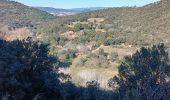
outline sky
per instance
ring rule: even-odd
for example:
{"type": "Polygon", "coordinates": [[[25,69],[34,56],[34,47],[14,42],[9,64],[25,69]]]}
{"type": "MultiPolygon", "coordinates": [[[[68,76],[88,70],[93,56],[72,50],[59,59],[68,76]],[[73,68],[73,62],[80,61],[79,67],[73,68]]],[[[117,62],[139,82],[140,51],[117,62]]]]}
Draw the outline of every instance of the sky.
{"type": "Polygon", "coordinates": [[[114,7],[131,6],[142,6],[153,2],[160,1],[158,0],[15,0],[13,1],[17,1],[29,6],[33,6],[38,7],[36,6],[47,7],[62,8],[67,9],[76,8],[93,7],[114,7]]]}

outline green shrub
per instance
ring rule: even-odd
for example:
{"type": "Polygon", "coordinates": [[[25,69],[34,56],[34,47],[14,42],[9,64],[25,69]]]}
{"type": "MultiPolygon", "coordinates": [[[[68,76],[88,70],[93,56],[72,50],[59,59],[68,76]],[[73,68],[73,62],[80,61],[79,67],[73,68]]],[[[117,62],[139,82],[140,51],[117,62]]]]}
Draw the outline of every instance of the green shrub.
{"type": "MultiPolygon", "coordinates": [[[[47,45],[32,41],[33,40],[29,38],[21,41],[17,40],[12,42],[8,42],[1,40],[0,41],[0,81],[0,98],[7,96],[14,100],[18,100],[20,99],[27,100],[31,100],[37,97],[37,96],[45,98],[51,99],[59,97],[60,94],[58,90],[60,82],[59,83],[58,76],[59,74],[52,69],[55,69],[53,65],[60,61],[57,60],[57,59],[52,56],[48,54],[49,49],[48,49],[47,45]]],[[[59,66],[55,66],[57,70],[57,68],[59,66]]]]}
{"type": "Polygon", "coordinates": [[[170,91],[169,86],[170,88],[170,85],[167,79],[169,76],[170,78],[170,67],[169,62],[168,53],[165,49],[165,48],[164,44],[160,44],[156,46],[155,45],[151,48],[141,48],[141,50],[136,52],[136,53],[131,56],[127,56],[119,67],[119,72],[118,77],[114,77],[113,79],[109,80],[109,85],[114,88],[115,88],[116,85],[119,92],[119,95],[121,95],[122,99],[129,100],[127,99],[134,100],[140,100],[144,99],[149,100],[156,100],[161,99],[166,100],[170,99],[170,93],[167,91],[170,91]]]}

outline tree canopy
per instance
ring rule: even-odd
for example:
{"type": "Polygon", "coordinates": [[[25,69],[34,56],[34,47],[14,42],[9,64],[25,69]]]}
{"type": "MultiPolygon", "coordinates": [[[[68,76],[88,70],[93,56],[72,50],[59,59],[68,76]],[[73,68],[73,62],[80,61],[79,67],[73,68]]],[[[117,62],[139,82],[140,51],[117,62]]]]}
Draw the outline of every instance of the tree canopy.
{"type": "Polygon", "coordinates": [[[58,60],[48,54],[48,45],[42,44],[39,42],[33,42],[31,38],[27,38],[29,39],[18,41],[20,40],[18,40],[11,42],[7,42],[3,40],[0,40],[0,94],[1,100],[3,97],[20,100],[18,99],[30,100],[39,96],[42,95],[46,97],[57,97],[58,95],[57,87],[59,84],[58,76],[57,72],[54,72],[54,68],[53,66],[57,61],[58,60]]]}
{"type": "Polygon", "coordinates": [[[118,90],[121,96],[122,95],[123,99],[129,100],[166,100],[170,99],[170,94],[168,91],[170,90],[169,86],[170,87],[169,79],[170,71],[169,59],[168,54],[165,48],[164,44],[158,44],[160,45],[155,45],[151,48],[140,48],[142,49],[131,56],[125,57],[124,61],[122,63],[119,67],[119,75],[109,80],[109,85],[114,88],[120,87],[119,88],[118,90]]]}

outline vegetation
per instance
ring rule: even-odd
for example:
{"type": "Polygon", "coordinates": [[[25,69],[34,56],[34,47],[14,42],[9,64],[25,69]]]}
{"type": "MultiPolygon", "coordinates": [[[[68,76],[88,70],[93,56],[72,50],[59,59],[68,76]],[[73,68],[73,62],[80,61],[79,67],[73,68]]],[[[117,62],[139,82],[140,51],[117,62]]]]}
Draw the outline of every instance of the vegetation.
{"type": "Polygon", "coordinates": [[[170,84],[169,82],[170,68],[168,54],[165,48],[164,44],[160,44],[156,46],[155,45],[151,48],[141,48],[141,50],[137,52],[130,57],[125,57],[125,59],[119,67],[119,75],[109,80],[109,87],[110,85],[113,89],[117,89],[118,92],[120,96],[121,100],[144,100],[142,99],[149,100],[158,100],[162,99],[163,100],[167,100],[170,98],[169,89],[170,84]]]}
{"type": "MultiPolygon", "coordinates": [[[[169,15],[170,3],[168,0],[162,0],[158,2],[141,7],[131,7],[111,8],[103,10],[83,13],[68,16],[60,17],[53,16],[49,14],[13,1],[5,0],[0,0],[0,38],[5,39],[19,35],[14,33],[18,33],[19,29],[28,29],[33,38],[29,38],[21,40],[9,39],[8,41],[0,40],[0,99],[5,100],[21,100],[19,99],[28,100],[43,100],[47,99],[54,100],[128,100],[170,100],[170,84],[169,80],[170,70],[168,51],[163,44],[155,45],[151,48],[147,48],[148,46],[162,42],[169,46],[170,33],[168,20],[170,19],[169,15]],[[71,79],[70,73],[64,73],[60,72],[59,67],[71,67],[73,72],[87,68],[96,70],[100,74],[105,77],[103,73],[111,69],[116,70],[118,65],[118,75],[108,80],[109,90],[104,90],[101,86],[102,84],[100,79],[87,81],[84,87],[79,86],[79,84],[74,85],[71,79]],[[141,50],[132,55],[139,47],[142,47],[141,50]],[[103,19],[100,23],[100,21],[96,18],[103,19]],[[131,55],[131,56],[124,57],[125,55],[131,55]],[[89,19],[95,19],[90,22],[89,19]]],[[[109,75],[116,75],[116,72],[109,75]]],[[[25,31],[22,35],[26,35],[25,31]]]]}
{"type": "Polygon", "coordinates": [[[63,74],[59,74],[57,71],[58,65],[57,67],[58,60],[48,54],[48,49],[47,45],[42,44],[38,42],[34,42],[31,38],[29,38],[21,41],[17,40],[12,42],[7,42],[3,40],[0,40],[0,73],[1,71],[0,77],[1,81],[0,82],[0,98],[3,100],[7,100],[12,99],[19,100],[21,99],[28,100],[32,99],[37,100],[43,100],[49,98],[47,99],[54,100],[70,100],[68,99],[77,100],[91,100],[91,98],[95,99],[97,98],[100,100],[103,98],[107,98],[110,94],[96,87],[95,89],[93,86],[97,85],[93,82],[88,82],[87,86],[89,87],[87,88],[78,87],[74,86],[71,82],[62,83],[59,81],[59,77],[63,77],[63,74]],[[102,93],[102,96],[98,95],[102,93]]]}
{"type": "Polygon", "coordinates": [[[47,25],[42,24],[43,28],[45,28],[50,31],[50,32],[45,32],[43,35],[51,40],[51,37],[46,36],[46,33],[51,34],[51,30],[55,35],[59,35],[63,32],[72,30],[76,32],[82,30],[83,30],[84,34],[79,37],[74,39],[76,41],[84,43],[87,42],[91,41],[95,41],[105,45],[115,45],[123,43],[140,46],[148,46],[159,43],[160,42],[164,42],[167,46],[170,43],[166,40],[169,40],[169,31],[168,24],[166,20],[169,20],[169,17],[165,17],[170,13],[168,12],[169,6],[169,2],[165,0],[161,0],[161,1],[150,4],[143,7],[131,7],[111,8],[103,10],[95,11],[68,16],[60,17],[52,21],[47,25]],[[90,18],[103,18],[106,20],[98,25],[94,24],[96,23],[81,24],[82,21],[83,22],[88,22],[89,17],[90,18]],[[67,27],[68,24],[72,26],[72,22],[80,22],[80,23],[76,24],[74,28],[67,27]],[[107,32],[95,32],[95,29],[103,29],[107,32]]]}
{"type": "MultiPolygon", "coordinates": [[[[32,37],[35,37],[37,32],[37,29],[39,29],[39,25],[48,21],[55,19],[56,17],[45,12],[43,12],[33,8],[27,6],[12,0],[0,0],[0,38],[2,39],[6,39],[6,37],[12,37],[8,35],[12,32],[14,34],[18,33],[17,31],[20,29],[24,28],[29,30],[32,31],[28,34],[32,34],[32,37]]],[[[27,35],[25,32],[26,35],[20,36],[26,38],[28,38],[24,36],[28,36],[27,35]]],[[[15,39],[17,39],[16,37],[15,39]]],[[[11,40],[13,40],[12,38],[11,40]]]]}
{"type": "MultiPolygon", "coordinates": [[[[1,80],[0,85],[0,94],[1,99],[26,99],[24,100],[36,99],[34,100],[47,98],[50,99],[57,99],[66,100],[70,99],[77,100],[81,99],[84,100],[92,100],[90,99],[99,100],[105,99],[110,100],[116,99],[123,100],[144,100],[142,99],[151,100],[151,99],[158,100],[162,99],[164,100],[168,100],[170,96],[169,92],[169,86],[170,86],[169,82],[170,68],[168,56],[168,53],[166,52],[164,44],[160,44],[156,46],[154,46],[150,49],[143,48],[138,52],[137,52],[130,57],[125,57],[125,59],[119,67],[119,75],[109,80],[108,85],[115,91],[104,91],[99,88],[100,84],[96,81],[87,82],[87,88],[78,87],[74,86],[71,82],[60,83],[59,76],[63,77],[63,74],[58,74],[57,69],[57,60],[48,54],[48,50],[47,45],[42,44],[35,42],[28,38],[28,39],[20,41],[7,42],[1,39],[0,52],[1,73],[0,76],[1,80]]],[[[99,54],[103,54],[103,50],[99,50],[99,54]]]]}
{"type": "Polygon", "coordinates": [[[80,62],[78,62],[76,66],[79,67],[84,67],[82,66],[89,67],[93,67],[91,68],[100,67],[104,67],[105,68],[110,67],[110,64],[108,59],[107,58],[107,54],[103,52],[105,51],[102,49],[100,49],[98,53],[94,54],[96,53],[90,53],[89,56],[88,54],[86,58],[82,58],[81,57],[80,62]]]}
{"type": "Polygon", "coordinates": [[[0,73],[1,71],[0,77],[1,81],[0,82],[0,94],[1,99],[6,99],[4,98],[10,99],[9,98],[18,100],[21,99],[29,100],[35,98],[42,95],[46,97],[51,98],[58,97],[59,95],[59,91],[57,91],[57,86],[59,86],[59,82],[58,77],[59,75],[53,70],[57,70],[57,66],[53,66],[54,64],[58,62],[58,60],[48,54],[48,50],[47,45],[41,44],[37,42],[32,41],[32,39],[28,38],[28,39],[20,41],[17,40],[12,42],[7,42],[3,40],[0,40],[0,73]]]}

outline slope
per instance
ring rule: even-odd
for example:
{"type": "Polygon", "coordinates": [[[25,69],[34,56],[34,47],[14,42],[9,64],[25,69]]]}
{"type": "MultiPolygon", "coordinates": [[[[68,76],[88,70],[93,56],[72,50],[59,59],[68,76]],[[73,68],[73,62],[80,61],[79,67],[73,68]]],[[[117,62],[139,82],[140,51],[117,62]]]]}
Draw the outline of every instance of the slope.
{"type": "Polygon", "coordinates": [[[169,45],[170,43],[170,27],[169,29],[170,23],[170,1],[168,0],[162,0],[158,2],[157,2],[141,7],[122,7],[106,9],[83,13],[78,14],[69,16],[61,17],[57,20],[56,20],[51,23],[50,24],[50,28],[46,28],[56,33],[61,33],[61,31],[69,31],[73,29],[68,28],[67,25],[73,22],[86,22],[90,18],[104,18],[105,20],[104,22],[100,24],[101,27],[106,30],[107,33],[111,35],[115,40],[117,38],[116,42],[117,41],[126,42],[126,43],[134,45],[148,45],[155,44],[159,42],[163,42],[169,45]],[[53,30],[52,26],[56,29],[57,26],[57,30],[53,30]]]}
{"type": "MultiPolygon", "coordinates": [[[[28,33],[32,33],[30,32],[28,32],[30,30],[35,32],[39,24],[43,22],[51,20],[55,18],[54,16],[42,11],[29,7],[14,1],[4,0],[0,0],[0,34],[1,38],[4,38],[7,33],[12,33],[7,35],[13,35],[12,38],[14,35],[15,33],[21,33],[19,32],[18,31],[18,29],[24,28],[22,32],[28,31],[26,32],[28,33]]],[[[19,34],[15,34],[17,35],[19,35],[19,34]]]]}

